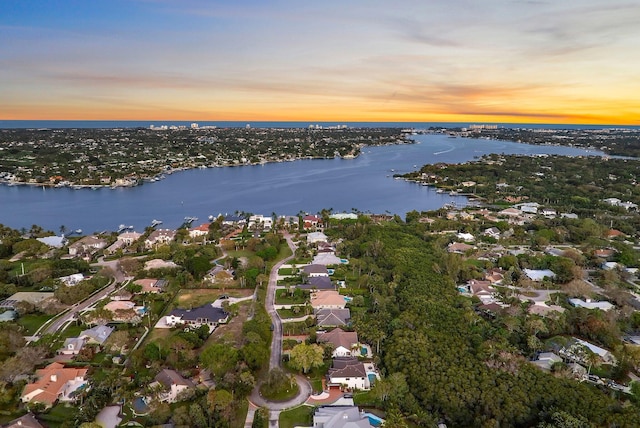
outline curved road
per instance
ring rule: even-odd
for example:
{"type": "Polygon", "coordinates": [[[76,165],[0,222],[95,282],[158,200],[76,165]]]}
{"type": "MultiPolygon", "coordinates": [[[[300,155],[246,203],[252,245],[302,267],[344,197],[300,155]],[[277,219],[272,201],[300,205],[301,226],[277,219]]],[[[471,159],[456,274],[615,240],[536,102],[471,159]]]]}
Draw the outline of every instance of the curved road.
{"type": "MultiPolygon", "coordinates": [[[[277,312],[274,307],[276,291],[278,272],[281,266],[293,258],[295,254],[296,246],[292,241],[290,235],[284,235],[287,243],[293,254],[286,258],[275,264],[271,270],[266,295],[265,305],[268,313],[272,321],[273,330],[269,368],[270,370],[281,366],[282,356],[282,322],[277,312]]],[[[305,377],[300,375],[295,375],[299,390],[298,395],[290,400],[282,402],[274,402],[265,400],[260,394],[259,389],[259,385],[256,385],[249,398],[251,403],[260,407],[265,407],[270,410],[269,423],[269,427],[277,427],[280,411],[303,404],[308,398],[312,392],[311,386],[305,377]]]]}
{"type": "Polygon", "coordinates": [[[109,261],[105,262],[103,258],[100,258],[98,262],[90,266],[106,266],[111,268],[114,272],[115,279],[107,286],[81,302],[75,304],[69,308],[67,312],[39,330],[35,335],[50,334],[54,334],[66,324],[74,319],[76,314],[80,312],[104,298],[114,291],[122,283],[126,280],[124,273],[119,269],[118,260],[109,261]]]}

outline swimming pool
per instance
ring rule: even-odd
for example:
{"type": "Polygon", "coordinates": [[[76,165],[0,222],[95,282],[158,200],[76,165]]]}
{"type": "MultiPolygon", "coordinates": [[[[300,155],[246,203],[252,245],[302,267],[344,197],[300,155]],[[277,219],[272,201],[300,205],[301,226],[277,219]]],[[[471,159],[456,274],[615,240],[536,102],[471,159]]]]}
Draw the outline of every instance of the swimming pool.
{"type": "Polygon", "coordinates": [[[371,413],[364,413],[363,416],[366,416],[369,420],[370,424],[375,427],[379,427],[380,426],[384,423],[384,419],[381,418],[371,413]]]}
{"type": "Polygon", "coordinates": [[[135,414],[140,415],[145,415],[149,413],[150,409],[146,402],[145,398],[143,397],[137,397],[132,403],[132,407],[135,414]]]}
{"type": "Polygon", "coordinates": [[[343,264],[347,264],[350,262],[346,259],[340,259],[340,262],[343,264]]]}

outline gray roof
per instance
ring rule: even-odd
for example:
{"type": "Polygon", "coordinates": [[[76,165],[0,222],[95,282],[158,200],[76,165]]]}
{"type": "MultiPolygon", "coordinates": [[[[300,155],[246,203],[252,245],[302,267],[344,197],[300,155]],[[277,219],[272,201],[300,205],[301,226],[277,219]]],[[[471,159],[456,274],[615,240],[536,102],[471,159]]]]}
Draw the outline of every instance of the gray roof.
{"type": "Polygon", "coordinates": [[[2,428],[44,428],[42,424],[39,423],[35,416],[31,412],[24,415],[7,423],[8,424],[1,425],[2,428]]]}
{"type": "Polygon", "coordinates": [[[367,376],[367,374],[363,363],[356,358],[352,357],[344,357],[340,358],[334,358],[332,366],[329,370],[328,373],[331,378],[336,377],[358,377],[362,378],[367,376]]]}
{"type": "Polygon", "coordinates": [[[321,276],[317,277],[310,277],[307,282],[307,284],[298,285],[298,288],[308,290],[334,290],[335,288],[328,276],[321,276]]]}
{"type": "Polygon", "coordinates": [[[348,324],[350,319],[350,310],[346,308],[344,309],[320,309],[316,312],[317,326],[344,326],[348,324]]]}
{"type": "Polygon", "coordinates": [[[228,317],[228,313],[221,308],[212,306],[212,304],[208,304],[203,306],[191,309],[175,309],[169,314],[178,317],[179,317],[186,321],[211,322],[222,322],[228,317]]]}
{"type": "Polygon", "coordinates": [[[171,385],[183,385],[189,387],[194,387],[194,384],[190,380],[183,378],[180,374],[173,370],[169,369],[164,369],[156,375],[155,380],[167,388],[171,388],[171,385]]]}
{"type": "Polygon", "coordinates": [[[303,272],[307,274],[323,274],[328,275],[328,271],[326,267],[326,266],[318,264],[312,264],[303,267],[303,272]]]}
{"type": "Polygon", "coordinates": [[[97,326],[90,329],[81,332],[80,337],[85,336],[89,338],[93,341],[99,344],[103,344],[109,336],[110,336],[114,329],[113,327],[105,326],[97,326]]]}
{"type": "Polygon", "coordinates": [[[316,409],[313,418],[313,426],[316,428],[371,428],[371,426],[368,418],[360,413],[358,407],[352,406],[324,406],[316,409]]]}

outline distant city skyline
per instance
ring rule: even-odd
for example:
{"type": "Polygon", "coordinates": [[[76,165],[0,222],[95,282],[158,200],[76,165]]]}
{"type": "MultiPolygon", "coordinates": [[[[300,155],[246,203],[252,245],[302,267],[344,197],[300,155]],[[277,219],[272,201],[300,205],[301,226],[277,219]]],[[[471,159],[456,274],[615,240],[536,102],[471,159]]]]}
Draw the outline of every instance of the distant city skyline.
{"type": "Polygon", "coordinates": [[[219,121],[342,121],[514,123],[640,124],[640,57],[635,52],[640,44],[640,2],[605,0],[504,0],[470,1],[400,0],[392,3],[374,0],[303,2],[296,1],[114,0],[104,1],[56,0],[46,1],[2,0],[0,10],[0,120],[152,120],[219,121]]]}

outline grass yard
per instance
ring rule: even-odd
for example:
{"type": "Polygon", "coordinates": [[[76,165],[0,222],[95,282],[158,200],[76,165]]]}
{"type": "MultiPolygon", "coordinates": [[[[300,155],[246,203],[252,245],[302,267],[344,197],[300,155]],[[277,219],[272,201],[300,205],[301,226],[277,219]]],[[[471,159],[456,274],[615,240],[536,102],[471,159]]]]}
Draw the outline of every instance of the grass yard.
{"type": "Polygon", "coordinates": [[[278,275],[284,276],[293,274],[293,269],[291,268],[282,268],[278,270],[278,275]]]}
{"type": "Polygon", "coordinates": [[[313,415],[315,408],[311,406],[304,405],[285,411],[281,412],[280,415],[278,425],[281,428],[293,428],[297,426],[311,426],[313,423],[313,415]]]}
{"type": "Polygon", "coordinates": [[[224,291],[224,292],[219,289],[181,289],[172,305],[173,308],[179,308],[198,307],[213,302],[223,294],[232,297],[247,297],[252,295],[254,290],[252,289],[229,289],[224,291]]]}
{"type": "Polygon", "coordinates": [[[268,393],[264,383],[260,388],[260,391],[263,397],[269,400],[279,402],[283,402],[293,398],[298,394],[299,390],[298,384],[294,382],[292,385],[286,387],[272,392],[274,393],[268,393]]]}
{"type": "Polygon", "coordinates": [[[26,335],[31,335],[35,333],[44,323],[53,317],[53,315],[33,314],[30,314],[19,317],[16,322],[23,327],[26,331],[26,335]]]}
{"type": "Polygon", "coordinates": [[[279,314],[281,319],[286,319],[302,317],[306,315],[308,315],[307,314],[304,309],[305,308],[300,308],[300,310],[297,314],[295,313],[290,309],[277,309],[278,314],[279,314]]]}
{"type": "Polygon", "coordinates": [[[242,428],[245,426],[245,422],[248,410],[248,400],[244,399],[245,400],[240,400],[239,404],[237,407],[230,424],[231,428],[242,428]]]}
{"type": "Polygon", "coordinates": [[[308,292],[301,295],[297,295],[292,296],[287,290],[276,290],[276,299],[275,303],[283,305],[290,304],[302,304],[306,303],[309,298],[308,292]]]}
{"type": "Polygon", "coordinates": [[[240,348],[243,342],[242,328],[247,319],[252,306],[253,301],[249,301],[237,303],[238,311],[238,315],[233,317],[227,324],[219,325],[206,341],[202,348],[203,349],[212,344],[222,342],[230,344],[234,343],[237,348],[240,348]]]}

